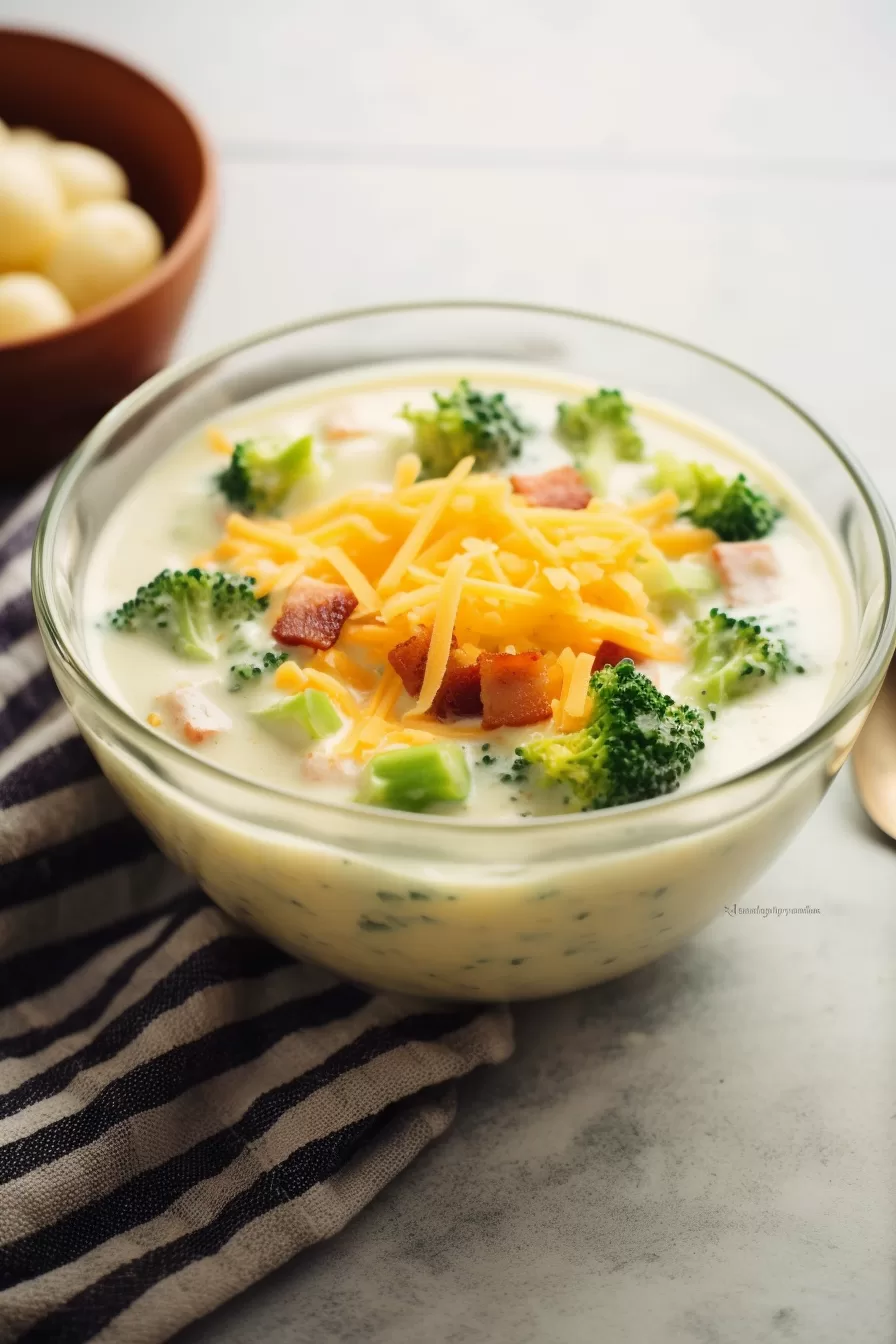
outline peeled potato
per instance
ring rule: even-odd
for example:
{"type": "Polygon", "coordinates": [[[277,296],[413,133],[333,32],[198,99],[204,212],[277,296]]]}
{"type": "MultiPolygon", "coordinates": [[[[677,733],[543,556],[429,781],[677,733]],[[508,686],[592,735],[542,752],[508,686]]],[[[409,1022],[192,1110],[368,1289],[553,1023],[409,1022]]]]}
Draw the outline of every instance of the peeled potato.
{"type": "Polygon", "coordinates": [[[65,326],[73,319],[74,313],[68,301],[53,284],[41,275],[24,272],[13,272],[0,276],[0,344],[25,340],[65,326]]]}
{"type": "Polygon", "coordinates": [[[61,234],[64,220],[64,203],[61,189],[40,155],[5,140],[0,149],[0,270],[23,269],[39,266],[61,234]]]}
{"type": "Polygon", "coordinates": [[[139,207],[128,201],[95,201],[78,207],[68,215],[63,232],[44,266],[44,272],[58,287],[78,311],[103,301],[131,285],[149,271],[161,255],[163,248],[162,235],[152,219],[139,207]]]}
{"type": "Polygon", "coordinates": [[[35,127],[24,126],[20,127],[9,128],[10,139],[18,146],[43,152],[50,148],[54,142],[54,138],[47,132],[35,127]]]}
{"type": "Polygon", "coordinates": [[[116,161],[103,152],[88,146],[72,142],[58,142],[48,150],[50,164],[62,189],[66,204],[70,208],[92,201],[127,198],[129,188],[127,177],[116,161]]]}

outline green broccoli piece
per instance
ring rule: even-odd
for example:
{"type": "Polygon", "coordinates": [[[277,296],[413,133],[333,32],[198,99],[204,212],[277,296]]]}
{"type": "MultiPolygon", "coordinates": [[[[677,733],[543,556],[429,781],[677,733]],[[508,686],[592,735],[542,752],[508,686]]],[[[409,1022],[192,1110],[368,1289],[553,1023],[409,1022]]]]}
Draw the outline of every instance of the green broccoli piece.
{"type": "Polygon", "coordinates": [[[557,408],[556,435],[569,450],[590,487],[603,496],[607,493],[612,470],[617,461],[640,461],[643,457],[645,443],[631,422],[633,410],[619,391],[601,388],[594,394],[574,403],[560,403],[557,408]]]}
{"type": "Polygon", "coordinates": [[[342,720],[329,697],[323,692],[315,688],[309,688],[252,714],[253,718],[264,728],[297,748],[306,747],[310,741],[329,736],[341,728],[342,720]]]}
{"type": "Polygon", "coordinates": [[[636,558],[634,571],[651,601],[658,610],[669,615],[682,611],[694,614],[698,598],[707,596],[719,587],[718,575],[715,570],[701,561],[692,559],[669,561],[659,553],[648,557],[636,558]]]}
{"type": "Polygon", "coordinates": [[[266,514],[275,512],[283,503],[296,483],[302,478],[310,475],[314,469],[313,441],[310,435],[296,440],[286,446],[265,440],[249,440],[235,444],[229,465],[217,478],[217,485],[230,504],[246,513],[260,512],[266,514]]]}
{"type": "Polygon", "coordinates": [[[662,453],[654,459],[655,472],[650,485],[655,490],[670,488],[678,495],[682,505],[679,516],[689,518],[696,526],[710,528],[723,540],[733,542],[759,539],[769,534],[780,515],[780,511],[765,494],[750,485],[742,473],[730,479],[724,477],[715,467],[706,463],[684,462],[670,454],[662,453]]]}
{"type": "Polygon", "coordinates": [[[592,718],[588,725],[578,732],[538,738],[518,750],[523,759],[542,768],[547,781],[558,783],[575,795],[586,811],[642,801],[673,791],[690,768],[695,755],[703,746],[703,719],[701,713],[662,694],[648,677],[638,671],[628,658],[591,675],[592,718]]]}
{"type": "Polygon", "coordinates": [[[445,477],[464,457],[471,455],[476,459],[474,469],[480,471],[500,468],[521,454],[523,438],[530,430],[509,404],[503,392],[487,394],[472,388],[467,380],[462,379],[448,396],[433,391],[434,409],[418,410],[406,405],[400,414],[414,429],[414,448],[421,460],[421,478],[445,477]]]}
{"type": "Polygon", "coordinates": [[[435,802],[462,802],[468,795],[471,782],[470,770],[462,746],[443,742],[384,751],[373,757],[366,765],[361,775],[357,801],[383,807],[415,812],[423,810],[435,802]]]}
{"type": "Polygon", "coordinates": [[[245,661],[231,665],[230,669],[231,685],[231,690],[236,691],[241,690],[247,684],[260,678],[267,672],[276,670],[287,658],[287,651],[270,649],[265,651],[253,652],[250,657],[245,661]]]}
{"type": "Polygon", "coordinates": [[[213,660],[218,653],[222,636],[243,622],[258,617],[267,608],[267,599],[257,597],[254,592],[254,579],[193,568],[185,572],[165,569],[138,590],[135,595],[110,615],[111,627],[121,631],[147,631],[157,633],[182,657],[205,661],[213,660]]]}
{"type": "Polygon", "coordinates": [[[681,691],[699,704],[715,707],[756,690],[767,679],[774,682],[789,672],[801,674],[806,670],[792,661],[786,641],[774,637],[754,619],[735,619],[714,607],[708,617],[694,623],[690,640],[693,662],[693,669],[681,682],[681,691]]]}

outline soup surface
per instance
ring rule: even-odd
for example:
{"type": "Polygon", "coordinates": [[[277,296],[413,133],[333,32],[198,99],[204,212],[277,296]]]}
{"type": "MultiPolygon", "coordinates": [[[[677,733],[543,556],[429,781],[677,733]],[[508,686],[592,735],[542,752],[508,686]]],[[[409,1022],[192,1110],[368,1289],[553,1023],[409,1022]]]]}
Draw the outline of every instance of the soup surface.
{"type": "Polygon", "coordinates": [[[240,406],[171,450],[147,471],[112,515],[92,556],[84,597],[93,669],[108,692],[138,718],[230,772],[288,791],[494,820],[578,811],[706,785],[739,773],[801,735],[820,714],[845,672],[853,612],[838,548],[794,487],[758,455],[678,411],[640,399],[633,388],[616,397],[580,380],[478,364],[411,366],[305,383],[275,400],[240,406]],[[201,580],[186,615],[171,581],[134,597],[156,574],[193,567],[253,581],[246,611],[235,597],[209,639],[201,580]],[[642,677],[676,702],[650,701],[642,677]],[[292,452],[289,480],[276,475],[285,450],[292,452]]]}

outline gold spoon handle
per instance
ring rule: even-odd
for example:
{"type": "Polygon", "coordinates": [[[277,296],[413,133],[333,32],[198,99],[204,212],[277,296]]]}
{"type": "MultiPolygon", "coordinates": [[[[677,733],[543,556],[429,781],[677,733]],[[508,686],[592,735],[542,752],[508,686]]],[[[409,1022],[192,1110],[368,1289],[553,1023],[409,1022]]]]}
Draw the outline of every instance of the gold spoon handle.
{"type": "Polygon", "coordinates": [[[877,699],[863,727],[852,753],[854,774],[860,799],[869,816],[881,830],[896,840],[896,659],[890,665],[877,699]]]}

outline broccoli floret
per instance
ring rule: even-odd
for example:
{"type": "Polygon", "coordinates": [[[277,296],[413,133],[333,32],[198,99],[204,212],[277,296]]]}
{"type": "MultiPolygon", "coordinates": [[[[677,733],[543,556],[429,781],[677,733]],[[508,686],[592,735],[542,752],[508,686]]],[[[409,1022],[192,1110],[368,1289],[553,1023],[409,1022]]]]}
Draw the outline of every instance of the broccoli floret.
{"type": "Polygon", "coordinates": [[[231,690],[236,691],[240,690],[246,685],[261,678],[265,673],[275,670],[287,659],[287,653],[283,650],[276,650],[270,649],[263,652],[255,652],[245,661],[230,666],[231,690]]]}
{"type": "Polygon", "coordinates": [[[229,466],[217,476],[217,483],[228,502],[244,512],[272,513],[284,502],[293,487],[301,478],[309,475],[314,467],[313,442],[310,435],[294,441],[285,447],[265,440],[250,440],[239,443],[234,447],[229,466]]]}
{"type": "Polygon", "coordinates": [[[603,388],[575,403],[562,403],[558,404],[556,434],[573,453],[579,450],[587,454],[589,446],[597,437],[611,438],[615,456],[620,460],[639,461],[643,458],[644,446],[643,439],[631,423],[633,410],[620,391],[603,388]]]}
{"type": "Polygon", "coordinates": [[[530,430],[506,400],[504,393],[486,394],[471,387],[467,380],[462,379],[448,396],[433,391],[434,409],[418,410],[406,405],[400,414],[414,429],[414,449],[421,459],[421,477],[445,477],[463,457],[471,455],[475,457],[475,470],[498,469],[520,455],[523,439],[530,430]]]}
{"type": "Polygon", "coordinates": [[[725,541],[745,541],[758,539],[768,535],[781,515],[778,509],[765,494],[750,485],[742,473],[728,480],[711,464],[682,461],[670,454],[660,454],[654,459],[655,471],[651,484],[655,490],[670,488],[678,495],[682,505],[680,516],[689,518],[695,525],[712,529],[725,541]]]}
{"type": "Polygon", "coordinates": [[[557,410],[556,435],[570,451],[589,485],[599,494],[607,494],[611,470],[617,461],[641,461],[644,451],[643,439],[631,423],[632,409],[618,390],[601,388],[594,394],[574,403],[559,403],[557,410]]]}
{"type": "Polygon", "coordinates": [[[586,811],[642,801],[674,791],[703,744],[703,719],[699,712],[661,693],[648,677],[638,672],[628,658],[591,675],[592,718],[589,724],[578,732],[537,739],[520,749],[523,760],[541,766],[548,781],[556,782],[573,793],[586,811]]]}
{"type": "Polygon", "coordinates": [[[708,617],[694,623],[690,640],[694,669],[681,683],[682,692],[698,703],[714,707],[758,689],[764,679],[775,681],[789,672],[801,674],[805,669],[793,661],[785,641],[775,637],[753,618],[735,619],[714,607],[708,617]]]}
{"type": "Polygon", "coordinates": [[[109,616],[111,625],[121,631],[146,631],[158,633],[180,656],[208,662],[216,657],[221,637],[230,629],[261,614],[267,606],[267,599],[257,597],[254,592],[254,579],[193,568],[185,572],[164,569],[109,616]]]}

